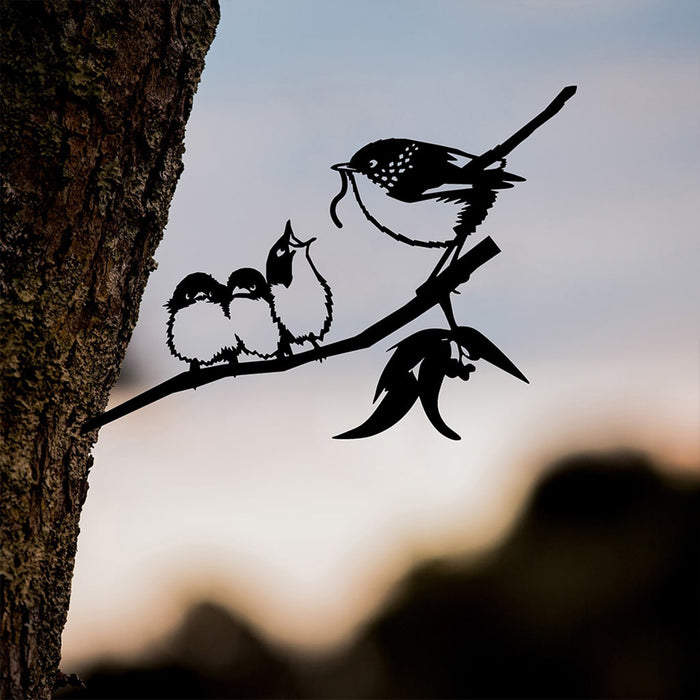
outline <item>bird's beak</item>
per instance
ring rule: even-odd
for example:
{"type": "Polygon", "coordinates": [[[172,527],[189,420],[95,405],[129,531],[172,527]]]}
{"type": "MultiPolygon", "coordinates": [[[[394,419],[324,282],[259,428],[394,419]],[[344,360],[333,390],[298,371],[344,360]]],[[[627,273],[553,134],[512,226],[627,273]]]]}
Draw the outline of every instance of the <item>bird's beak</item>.
{"type": "Polygon", "coordinates": [[[308,247],[310,244],[316,240],[315,236],[305,242],[296,237],[292,229],[290,221],[287,221],[284,235],[288,237],[291,245],[296,248],[308,247]]]}
{"type": "Polygon", "coordinates": [[[287,220],[284,232],[280,240],[280,241],[284,240],[291,241],[295,238],[291,224],[291,220],[287,220]]]}
{"type": "Polygon", "coordinates": [[[291,242],[293,247],[300,248],[307,248],[316,240],[316,236],[311,238],[306,241],[302,241],[292,235],[291,242]]]}
{"type": "Polygon", "coordinates": [[[353,167],[348,163],[340,163],[331,166],[331,169],[341,172],[357,172],[357,169],[353,167]]]}
{"type": "Polygon", "coordinates": [[[250,296],[249,292],[250,291],[242,287],[236,286],[230,289],[230,299],[239,298],[250,296]]]}

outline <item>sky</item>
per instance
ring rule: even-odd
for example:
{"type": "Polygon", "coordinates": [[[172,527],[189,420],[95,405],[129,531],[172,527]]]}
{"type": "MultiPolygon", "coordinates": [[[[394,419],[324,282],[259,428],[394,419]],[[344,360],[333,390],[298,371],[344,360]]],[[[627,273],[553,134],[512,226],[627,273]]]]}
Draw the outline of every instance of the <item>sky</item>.
{"type": "Polygon", "coordinates": [[[700,190],[700,4],[692,0],[570,0],[313,2],[223,0],[221,20],[188,123],[183,172],[127,357],[128,378],[113,391],[113,405],[187,368],[166,350],[164,304],[185,274],[204,270],[222,281],[239,266],[261,267],[289,218],[299,238],[316,237],[312,257],[334,290],[335,314],[328,342],[354,334],[406,301],[432,268],[440,252],[405,246],[371,228],[349,196],[337,208],[345,226],[337,230],[327,212],[341,182],[329,165],[348,160],[362,145],[380,138],[407,137],[480,153],[501,142],[546,106],[568,84],[579,88],[561,112],[509,155],[507,168],[528,180],[502,193],[472,242],[491,235],[503,252],[478,270],[454,301],[458,322],[476,328],[496,343],[530,379],[528,386],[495,368],[481,365],[468,383],[452,380],[443,389],[440,405],[445,421],[463,437],[458,443],[438,435],[417,406],[397,427],[368,440],[334,441],[331,436],[360,424],[370,413],[375,385],[392,345],[412,331],[445,323],[435,311],[369,350],[306,365],[284,374],[229,379],[160,401],[101,429],[81,527],[70,615],[64,635],[64,659],[79,659],[99,651],[126,652],[158,635],[185,602],[209,595],[229,604],[274,638],[300,645],[331,643],[347,636],[411,564],[431,555],[480,551],[505,533],[547,460],[569,450],[633,446],[659,455],[678,469],[698,469],[700,390],[697,317],[700,190]]]}

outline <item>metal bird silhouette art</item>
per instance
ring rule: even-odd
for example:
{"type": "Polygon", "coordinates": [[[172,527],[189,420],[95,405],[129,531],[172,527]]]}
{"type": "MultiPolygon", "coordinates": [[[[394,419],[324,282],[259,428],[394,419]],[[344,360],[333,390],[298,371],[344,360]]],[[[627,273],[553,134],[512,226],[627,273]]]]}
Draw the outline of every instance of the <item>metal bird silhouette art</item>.
{"type": "Polygon", "coordinates": [[[473,155],[459,149],[405,138],[393,138],[374,141],[360,148],[348,162],[330,166],[341,174],[341,191],[331,200],[330,217],[338,228],[343,227],[335,209],[347,192],[349,181],[357,204],[368,221],[381,231],[406,244],[425,247],[443,247],[448,248],[433,271],[431,277],[459,254],[466,240],[484,220],[499,190],[511,188],[515,182],[523,182],[525,178],[505,171],[505,156],[542,124],[553,116],[576,91],[575,85],[563,89],[548,107],[502,144],[479,156],[473,155]],[[407,234],[406,227],[412,225],[418,206],[428,211],[428,217],[418,217],[419,228],[407,234]],[[399,225],[392,223],[400,215],[399,225]]]}
{"type": "Polygon", "coordinates": [[[376,228],[402,243],[427,248],[445,248],[442,257],[411,300],[357,334],[329,343],[325,341],[333,319],[332,289],[313,261],[309,250],[315,239],[301,240],[294,234],[290,221],[267,255],[265,275],[253,268],[237,268],[224,286],[207,273],[192,273],[179,283],[167,305],[166,341],[172,355],[188,363],[190,369],[87,421],[81,431],[88,432],[173,393],[201,386],[225,377],[283,371],[311,362],[368,348],[411,323],[436,305],[443,308],[448,328],[425,328],[396,343],[376,386],[373,413],[360,425],[335,436],[338,440],[372,437],[398,424],[417,402],[436,431],[449,439],[460,440],[459,434],[447,425],[439,409],[439,396],[446,379],[470,380],[480,362],[488,363],[528,384],[526,377],[494,343],[478,330],[457,323],[450,297],[477,269],[501,251],[489,236],[464,251],[465,240],[483,223],[499,192],[525,179],[506,170],[506,155],[556,114],[576,92],[576,86],[565,87],[546,108],[499,145],[476,156],[456,148],[405,138],[380,139],[363,146],[346,162],[331,167],[341,174],[341,190],[330,203],[330,218],[338,228],[343,227],[336,210],[350,187],[363,216],[376,228]]]}
{"type": "Polygon", "coordinates": [[[270,358],[278,354],[280,337],[278,325],[272,314],[272,299],[269,285],[261,272],[252,268],[240,268],[229,275],[227,286],[229,297],[229,313],[231,321],[231,333],[235,338],[236,353],[264,358],[270,358]]]}
{"type": "Polygon", "coordinates": [[[235,344],[230,321],[229,304],[229,294],[226,286],[220,283],[207,273],[197,272],[188,275],[177,285],[170,300],[165,305],[168,311],[168,319],[166,329],[167,345],[174,357],[189,363],[192,370],[218,362],[233,359],[237,353],[234,349],[235,344]]]}
{"type": "MultiPolygon", "coordinates": [[[[457,149],[405,138],[390,138],[369,143],[354,154],[348,163],[337,164],[331,167],[341,174],[343,194],[335,197],[331,205],[331,217],[338,227],[342,226],[335,209],[347,189],[347,180],[351,184],[357,202],[367,219],[376,227],[399,241],[412,245],[426,247],[450,247],[458,245],[482,223],[495,200],[497,191],[513,187],[513,182],[523,182],[525,178],[505,172],[505,158],[497,167],[483,169],[472,165],[477,157],[457,149]],[[403,223],[401,229],[390,222],[407,210],[406,204],[429,207],[436,212],[437,224],[420,220],[415,232],[407,232],[403,223]],[[439,218],[441,210],[451,208],[451,221],[447,228],[439,218]]],[[[416,207],[411,207],[411,215],[415,216],[416,207]]]]}

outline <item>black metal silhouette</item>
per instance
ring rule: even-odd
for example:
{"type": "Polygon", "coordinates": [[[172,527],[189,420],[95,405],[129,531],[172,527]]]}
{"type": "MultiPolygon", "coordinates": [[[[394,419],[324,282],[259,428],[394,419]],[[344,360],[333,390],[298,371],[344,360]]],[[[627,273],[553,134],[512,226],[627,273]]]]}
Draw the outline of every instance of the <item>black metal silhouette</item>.
{"type": "Polygon", "coordinates": [[[83,424],[81,431],[85,433],[92,431],[175,393],[197,388],[228,377],[286,371],[307,363],[369,348],[418,318],[439,303],[439,297],[446,289],[453,290],[465,283],[476,270],[500,253],[500,249],[491,237],[487,237],[462,255],[436,277],[431,285],[415,295],[405,304],[356,335],[294,354],[265,360],[255,360],[233,363],[222,363],[202,368],[197,372],[185,371],[90,419],[83,424]]]}
{"type": "MultiPolygon", "coordinates": [[[[547,108],[500,145],[478,156],[456,149],[409,139],[388,139],[372,142],[355,153],[348,163],[342,163],[330,166],[341,174],[341,190],[331,202],[330,215],[337,227],[343,227],[335,209],[346,193],[349,180],[356,200],[365,217],[379,230],[408,245],[428,247],[446,247],[447,251],[439,261],[431,276],[437,274],[450,260],[458,256],[466,239],[484,220],[495,199],[498,190],[512,187],[514,182],[525,181],[522,177],[505,172],[505,157],[540,126],[555,115],[576,91],[575,85],[563,89],[547,108]],[[415,236],[409,236],[386,225],[381,214],[369,209],[365,200],[374,188],[381,191],[385,204],[394,204],[400,208],[405,204],[413,205],[419,202],[429,202],[439,205],[453,205],[455,218],[451,231],[426,230],[415,236]],[[490,168],[496,162],[500,164],[495,168],[490,168]]],[[[385,206],[382,213],[390,217],[393,207],[385,206]]]]}
{"type": "Polygon", "coordinates": [[[285,354],[291,354],[291,344],[301,345],[308,340],[316,349],[331,327],[333,303],[331,288],[314,264],[309,249],[315,238],[304,241],[299,240],[293,233],[291,222],[287,221],[283,234],[270,250],[266,265],[266,275],[270,290],[273,316],[280,329],[280,349],[285,354]]]}
{"type": "Polygon", "coordinates": [[[356,153],[348,164],[332,166],[341,173],[341,190],[331,203],[331,218],[338,227],[342,226],[335,208],[347,191],[349,181],[362,212],[378,229],[410,245],[447,248],[434,270],[407,303],[352,337],[320,345],[331,325],[333,302],[331,289],[310,258],[309,248],[314,239],[300,241],[294,234],[288,220],[284,233],[268,253],[266,275],[247,267],[232,274],[226,288],[204,272],[187,276],[177,287],[169,303],[168,346],[175,356],[189,362],[193,371],[184,372],[91,419],[81,427],[86,433],[172,394],[233,376],[285,371],[313,361],[368,348],[413,321],[437,304],[444,309],[449,329],[424,329],[395,344],[393,354],[379,379],[374,401],[384,394],[373,414],[360,426],[335,436],[340,439],[367,437],[386,430],[400,421],[418,400],[431,423],[444,436],[457,440],[460,436],[446,424],[439,411],[438,396],[445,378],[469,379],[481,359],[524,381],[529,382],[511,360],[478,330],[457,324],[449,299],[474,271],[501,251],[489,236],[463,253],[464,240],[482,223],[498,191],[524,179],[505,171],[505,156],[562,108],[577,89],[573,85],[562,90],[549,106],[504,142],[479,156],[425,142],[394,139],[373,142],[356,153]],[[451,227],[414,238],[383,225],[367,207],[355,181],[360,173],[381,196],[404,208],[425,201],[457,205],[457,218],[451,227]],[[212,311],[218,328],[201,358],[179,343],[180,324],[212,311]],[[278,341],[274,350],[247,335],[246,324],[236,325],[243,309],[263,315],[261,327],[278,341]],[[293,353],[291,347],[309,341],[314,348],[293,353]],[[239,361],[241,355],[260,359],[239,361]],[[217,330],[230,328],[230,337],[217,330]]]}
{"type": "Polygon", "coordinates": [[[222,362],[237,362],[239,355],[260,357],[264,359],[291,354],[291,345],[309,341],[316,348],[331,326],[332,318],[332,294],[330,286],[314,265],[309,250],[315,238],[303,242],[294,235],[291,222],[287,221],[284,232],[270,250],[266,265],[267,278],[255,268],[240,268],[230,275],[227,285],[223,285],[206,272],[191,273],[177,285],[172,297],[165,305],[169,312],[166,332],[168,348],[175,357],[189,363],[192,370],[222,362]]]}
{"type": "Polygon", "coordinates": [[[173,355],[179,359],[188,362],[193,370],[230,358],[234,353],[233,347],[234,343],[229,311],[230,297],[227,287],[220,283],[207,273],[197,272],[187,276],[177,285],[171,298],[165,305],[169,312],[166,330],[168,348],[173,355]],[[202,332],[203,327],[207,329],[206,333],[202,332]]]}
{"type": "MultiPolygon", "coordinates": [[[[427,282],[460,254],[466,240],[485,219],[496,198],[498,190],[512,188],[514,182],[522,182],[525,178],[505,171],[505,156],[542,124],[557,113],[576,90],[573,85],[564,89],[547,108],[502,144],[478,157],[458,149],[410,139],[386,139],[369,143],[354,154],[349,162],[330,166],[341,174],[341,190],[331,202],[330,215],[337,227],[343,226],[336,212],[337,205],[346,193],[350,182],[356,202],[366,218],[379,230],[404,243],[415,246],[447,248],[427,282]],[[416,232],[407,236],[406,230],[398,231],[392,221],[397,214],[405,216],[406,204],[413,210],[416,204],[431,207],[429,224],[419,220],[416,232]],[[440,215],[440,220],[432,224],[434,215],[440,215]],[[445,219],[444,212],[448,207],[449,219],[445,219]]],[[[457,330],[449,292],[441,299],[440,304],[451,328],[457,330]]]]}
{"type": "MultiPolygon", "coordinates": [[[[348,163],[337,164],[331,167],[340,173],[343,180],[349,179],[357,202],[368,220],[381,230],[399,241],[412,245],[426,247],[447,247],[473,233],[495,201],[497,190],[513,187],[513,182],[522,182],[525,178],[505,172],[505,158],[496,168],[482,169],[470,167],[476,156],[460,150],[414,140],[392,138],[372,142],[355,153],[348,163]],[[413,238],[394,230],[377,219],[377,212],[370,212],[359,189],[380,187],[389,202],[404,203],[426,202],[455,204],[455,220],[451,231],[430,229],[413,238]]],[[[337,226],[342,226],[335,209],[340,200],[337,196],[332,202],[331,215],[337,226]]],[[[348,190],[345,182],[341,188],[348,190]]]]}
{"type": "Polygon", "coordinates": [[[269,358],[279,352],[279,332],[277,324],[272,314],[270,289],[262,273],[252,268],[241,268],[230,275],[227,285],[223,285],[207,273],[198,272],[188,275],[177,286],[171,298],[166,304],[169,314],[166,330],[168,348],[175,357],[189,363],[191,371],[220,362],[236,362],[240,354],[269,358]]]}
{"type": "Polygon", "coordinates": [[[438,404],[439,394],[444,378],[457,378],[467,381],[476,368],[472,362],[482,359],[523,381],[529,383],[520,370],[489,340],[477,330],[467,327],[459,327],[453,330],[429,329],[419,331],[395,345],[395,350],[379,379],[373,401],[375,403],[381,394],[385,394],[381,402],[371,416],[357,428],[335,436],[336,440],[369,437],[388,429],[401,420],[418,400],[431,423],[442,435],[457,441],[461,437],[445,423],[439,411],[438,404]]]}
{"type": "Polygon", "coordinates": [[[280,353],[280,336],[278,327],[272,312],[272,297],[268,283],[261,272],[252,268],[240,268],[232,273],[228,279],[227,288],[229,295],[229,313],[232,324],[231,332],[235,335],[236,344],[234,347],[237,358],[241,354],[268,359],[280,353]]]}

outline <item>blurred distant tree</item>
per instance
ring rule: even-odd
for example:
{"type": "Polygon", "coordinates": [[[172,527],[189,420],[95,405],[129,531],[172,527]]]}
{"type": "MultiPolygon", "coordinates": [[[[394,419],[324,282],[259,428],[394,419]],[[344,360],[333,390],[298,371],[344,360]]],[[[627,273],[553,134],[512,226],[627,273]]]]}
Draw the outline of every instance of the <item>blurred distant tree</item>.
{"type": "Polygon", "coordinates": [[[570,454],[548,467],[506,540],[480,557],[449,557],[418,563],[385,599],[385,605],[360,627],[355,641],[322,655],[308,655],[273,645],[233,613],[209,601],[192,605],[178,627],[139,658],[97,660],[86,672],[87,691],[69,687],[61,696],[67,699],[132,698],[364,698],[368,699],[447,698],[700,698],[699,656],[700,574],[700,479],[661,473],[660,466],[639,451],[621,450],[570,454]]]}
{"type": "Polygon", "coordinates": [[[86,418],[104,409],[137,318],[140,301],[167,218],[169,205],[182,168],[183,138],[194,95],[219,18],[218,0],[178,0],[139,2],[104,0],[94,2],[2,0],[2,221],[0,271],[0,480],[0,696],[4,698],[48,698],[57,677],[61,635],[67,615],[81,509],[86,495],[91,449],[97,434],[81,435],[79,428],[86,418]]]}
{"type": "Polygon", "coordinates": [[[372,650],[379,654],[373,677],[367,678],[364,698],[700,698],[699,654],[700,518],[700,482],[661,474],[649,458],[635,451],[597,452],[567,456],[548,469],[508,540],[482,560],[438,560],[418,566],[397,588],[382,612],[366,627],[347,659],[366,668],[372,650]]]}

